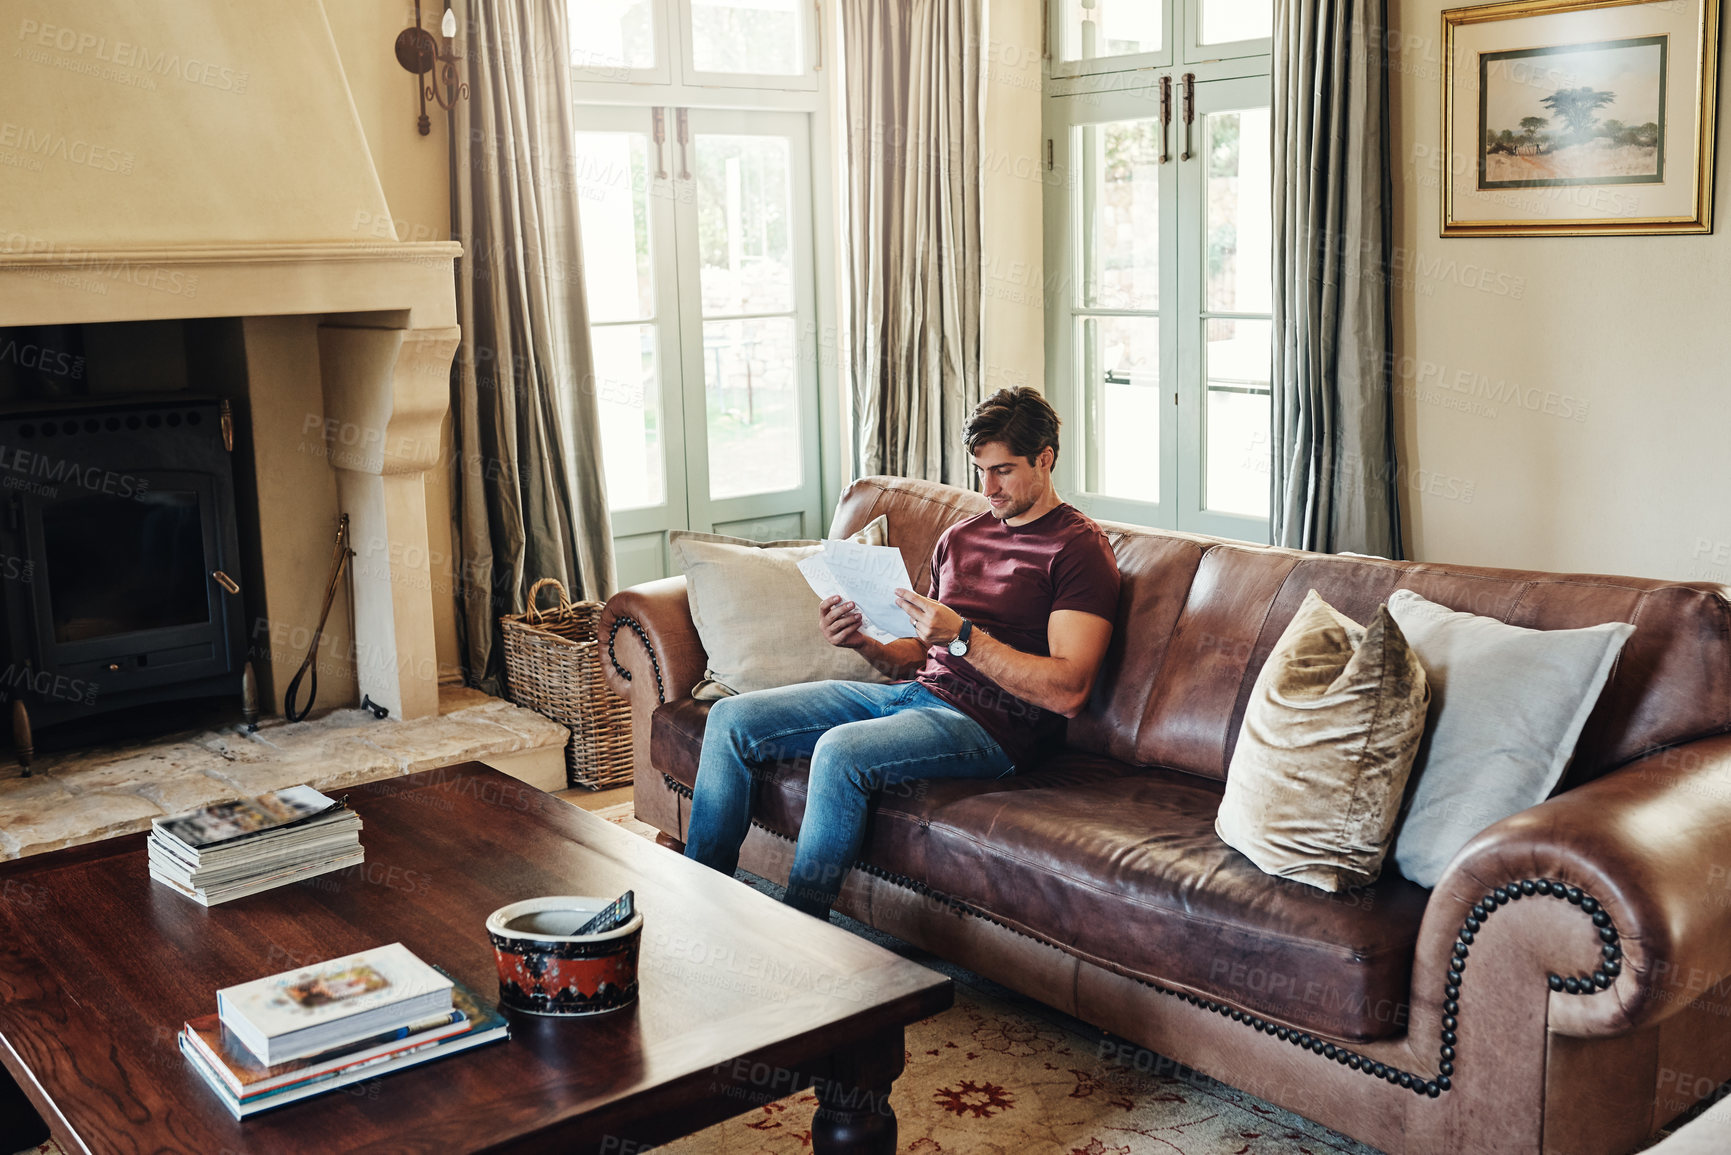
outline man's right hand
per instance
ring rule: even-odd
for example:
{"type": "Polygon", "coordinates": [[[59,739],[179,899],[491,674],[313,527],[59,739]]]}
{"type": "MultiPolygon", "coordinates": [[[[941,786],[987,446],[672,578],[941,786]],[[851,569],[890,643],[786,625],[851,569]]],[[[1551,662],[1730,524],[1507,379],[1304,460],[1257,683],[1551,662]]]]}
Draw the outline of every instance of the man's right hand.
{"type": "Polygon", "coordinates": [[[820,603],[820,623],[825,640],[834,646],[858,650],[869,640],[859,629],[864,619],[855,604],[833,595],[820,603]]]}

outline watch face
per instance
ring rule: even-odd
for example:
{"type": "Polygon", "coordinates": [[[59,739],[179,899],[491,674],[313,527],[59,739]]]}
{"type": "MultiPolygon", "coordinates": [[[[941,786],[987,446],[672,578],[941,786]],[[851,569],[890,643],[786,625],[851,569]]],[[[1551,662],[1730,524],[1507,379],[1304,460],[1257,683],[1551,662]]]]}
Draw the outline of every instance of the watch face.
{"type": "Polygon", "coordinates": [[[955,656],[964,656],[968,651],[968,644],[960,638],[956,638],[951,641],[948,646],[949,652],[955,656]]]}

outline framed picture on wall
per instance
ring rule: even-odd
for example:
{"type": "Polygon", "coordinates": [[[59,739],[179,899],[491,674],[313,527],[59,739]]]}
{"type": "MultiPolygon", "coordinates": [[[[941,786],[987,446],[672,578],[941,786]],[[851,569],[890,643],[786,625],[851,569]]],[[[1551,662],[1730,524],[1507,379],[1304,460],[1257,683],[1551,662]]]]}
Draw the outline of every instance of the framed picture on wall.
{"type": "Polygon", "coordinates": [[[1442,236],[1710,233],[1719,0],[1516,0],[1444,11],[1444,47],[1442,236]]]}

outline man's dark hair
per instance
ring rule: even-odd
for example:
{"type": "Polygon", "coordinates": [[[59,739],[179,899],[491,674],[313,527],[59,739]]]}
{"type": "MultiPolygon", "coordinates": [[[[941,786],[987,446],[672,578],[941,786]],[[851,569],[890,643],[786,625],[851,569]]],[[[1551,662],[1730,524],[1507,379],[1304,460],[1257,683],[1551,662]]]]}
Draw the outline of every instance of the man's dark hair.
{"type": "Polygon", "coordinates": [[[1058,455],[1060,419],[1051,405],[1038,390],[1028,386],[1001,389],[986,399],[974,410],[964,428],[964,437],[969,453],[976,452],[984,443],[999,442],[1005,444],[1012,453],[1024,457],[1032,464],[1046,446],[1052,447],[1054,463],[1058,455]]]}

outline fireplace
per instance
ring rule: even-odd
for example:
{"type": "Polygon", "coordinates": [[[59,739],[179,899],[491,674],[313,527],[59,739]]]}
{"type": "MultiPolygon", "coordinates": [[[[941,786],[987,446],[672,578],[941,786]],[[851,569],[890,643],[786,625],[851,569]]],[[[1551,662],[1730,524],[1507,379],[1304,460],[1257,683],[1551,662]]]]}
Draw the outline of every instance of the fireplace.
{"type": "Polygon", "coordinates": [[[230,463],[234,428],[225,402],[179,395],[170,398],[15,408],[0,414],[0,566],[4,566],[5,660],[0,669],[0,696],[10,704],[17,753],[28,770],[34,728],[85,721],[99,714],[178,699],[230,694],[240,707],[245,645],[234,486],[230,463]]]}
{"type": "MultiPolygon", "coordinates": [[[[41,386],[30,395],[59,403],[71,393],[116,404],[159,390],[218,395],[233,405],[241,565],[223,571],[240,584],[246,605],[244,639],[264,711],[277,712],[321,618],[334,528],[347,514],[357,555],[335,597],[318,662],[321,708],[357,704],[365,695],[401,720],[438,716],[441,647],[455,657],[457,628],[448,490],[456,462],[444,428],[458,328],[452,242],[397,242],[391,211],[323,4],[230,5],[154,0],[29,0],[19,12],[33,30],[31,59],[5,71],[6,120],[46,139],[121,146],[134,158],[129,172],[106,172],[50,155],[31,168],[0,164],[0,331],[33,330],[9,349],[0,337],[0,383],[29,375],[41,386]],[[49,27],[115,43],[149,44],[182,60],[217,61],[248,80],[244,93],[152,75],[149,92],[85,69],[79,47],[34,42],[49,27]]],[[[152,650],[143,665],[107,671],[143,693],[158,675],[152,650]]],[[[22,624],[61,647],[52,623],[26,617],[22,624]]],[[[186,626],[172,613],[149,630],[186,626]]],[[[0,529],[11,492],[0,487],[0,529]]]]}

